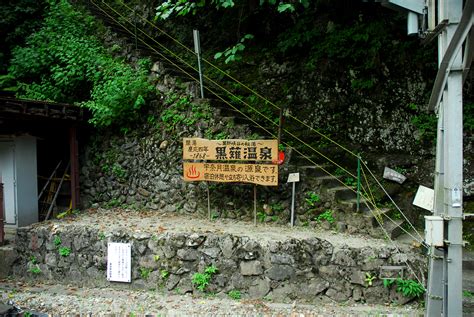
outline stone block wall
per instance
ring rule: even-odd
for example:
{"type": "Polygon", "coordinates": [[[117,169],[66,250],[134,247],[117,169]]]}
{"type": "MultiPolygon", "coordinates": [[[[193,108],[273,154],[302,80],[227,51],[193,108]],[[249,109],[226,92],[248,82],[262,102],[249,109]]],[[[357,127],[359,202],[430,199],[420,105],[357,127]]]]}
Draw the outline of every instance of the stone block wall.
{"type": "MultiPolygon", "coordinates": [[[[408,250],[399,253],[392,247],[360,247],[337,246],[318,238],[262,242],[247,237],[227,234],[195,233],[166,233],[156,234],[119,231],[112,233],[106,233],[83,226],[69,225],[65,227],[46,226],[28,227],[18,229],[18,259],[14,267],[14,274],[37,280],[50,280],[82,286],[100,286],[111,285],[178,293],[203,293],[191,282],[195,273],[202,272],[212,264],[218,269],[204,292],[224,294],[234,290],[240,292],[243,298],[262,298],[286,302],[290,301],[315,302],[326,299],[342,302],[386,303],[391,302],[403,303],[414,298],[405,298],[393,289],[384,288],[379,267],[390,265],[405,265],[406,260],[420,277],[427,270],[423,257],[408,250]],[[132,280],[131,284],[113,283],[106,281],[107,251],[107,242],[126,242],[132,244],[132,280]],[[61,255],[59,251],[61,247],[70,249],[69,255],[61,255]]],[[[409,270],[405,270],[405,278],[413,278],[409,270]]]]}

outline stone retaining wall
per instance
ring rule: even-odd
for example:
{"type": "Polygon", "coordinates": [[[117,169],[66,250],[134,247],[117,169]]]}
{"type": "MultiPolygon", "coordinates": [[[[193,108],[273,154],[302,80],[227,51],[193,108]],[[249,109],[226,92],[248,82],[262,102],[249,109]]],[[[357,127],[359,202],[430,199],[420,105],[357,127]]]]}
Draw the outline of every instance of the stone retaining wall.
{"type": "MultiPolygon", "coordinates": [[[[128,242],[132,244],[132,288],[154,289],[179,293],[201,293],[192,282],[193,275],[214,264],[218,270],[204,291],[214,293],[228,293],[233,290],[240,292],[243,298],[262,298],[280,301],[293,301],[316,302],[322,299],[328,299],[340,302],[351,301],[373,303],[395,302],[403,303],[412,298],[405,298],[394,290],[386,289],[380,276],[380,267],[388,265],[404,265],[407,259],[418,274],[427,270],[422,256],[408,251],[399,254],[393,247],[372,247],[355,248],[333,245],[327,241],[316,238],[266,242],[253,240],[247,237],[225,234],[219,235],[207,233],[165,233],[154,235],[147,233],[135,233],[120,231],[108,234],[88,227],[71,225],[64,227],[44,226],[20,228],[17,237],[19,257],[14,268],[15,275],[38,280],[53,280],[60,283],[69,283],[81,286],[102,286],[115,284],[119,287],[129,287],[129,284],[111,283],[106,280],[107,252],[107,242],[128,242]],[[70,249],[70,254],[66,256],[58,254],[61,247],[70,249]]],[[[411,277],[405,269],[405,278],[411,277]]]]}

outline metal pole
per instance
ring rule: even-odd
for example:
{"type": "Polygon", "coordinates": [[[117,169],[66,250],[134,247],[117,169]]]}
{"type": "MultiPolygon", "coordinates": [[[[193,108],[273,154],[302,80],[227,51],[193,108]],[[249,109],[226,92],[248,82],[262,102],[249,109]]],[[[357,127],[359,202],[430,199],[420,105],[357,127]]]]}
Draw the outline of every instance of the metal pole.
{"type": "MultiPolygon", "coordinates": [[[[450,68],[442,99],[442,109],[440,119],[445,131],[438,131],[438,137],[443,137],[438,142],[436,165],[439,169],[436,176],[435,183],[436,206],[435,213],[444,216],[446,232],[444,238],[446,242],[447,252],[443,262],[446,269],[446,275],[443,280],[441,271],[435,260],[430,259],[430,268],[428,292],[427,316],[462,316],[462,184],[462,173],[463,159],[462,146],[463,142],[462,109],[462,73],[463,69],[462,50],[458,51],[450,68]],[[444,290],[443,309],[439,309],[439,299],[433,298],[438,290],[435,284],[441,284],[444,280],[447,284],[444,290]],[[444,176],[440,173],[444,171],[444,176]]],[[[449,24],[440,35],[438,49],[440,62],[444,56],[447,48],[455,33],[462,15],[462,0],[440,0],[438,10],[439,21],[447,19],[449,24]]]]}
{"type": "MultiPolygon", "coordinates": [[[[436,249],[437,248],[431,245],[429,253],[429,266],[427,291],[425,300],[427,304],[426,317],[440,315],[443,311],[443,301],[446,282],[445,280],[446,276],[444,267],[445,251],[436,249]]],[[[435,189],[434,207],[433,214],[439,216],[441,216],[444,212],[444,190],[444,143],[443,106],[442,104],[439,108],[438,118],[436,160],[434,185],[435,189]]]]}
{"type": "Polygon", "coordinates": [[[293,182],[292,185],[292,194],[291,211],[291,218],[290,220],[292,228],[294,225],[294,220],[295,202],[295,192],[296,182],[293,182]]]}
{"type": "Polygon", "coordinates": [[[4,202],[3,189],[3,185],[1,173],[0,174],[0,245],[3,245],[4,243],[4,202]]]}
{"type": "Polygon", "coordinates": [[[361,163],[360,161],[361,159],[359,155],[357,158],[357,212],[359,212],[360,208],[360,196],[361,178],[361,163]]]}
{"type": "Polygon", "coordinates": [[[199,31],[197,30],[193,30],[193,36],[194,42],[195,52],[197,55],[198,63],[198,67],[200,84],[200,88],[201,98],[204,98],[203,78],[203,77],[201,65],[201,53],[200,40],[199,31]]]}
{"type": "Polygon", "coordinates": [[[254,224],[256,227],[257,223],[257,187],[258,186],[254,185],[254,224]]]}

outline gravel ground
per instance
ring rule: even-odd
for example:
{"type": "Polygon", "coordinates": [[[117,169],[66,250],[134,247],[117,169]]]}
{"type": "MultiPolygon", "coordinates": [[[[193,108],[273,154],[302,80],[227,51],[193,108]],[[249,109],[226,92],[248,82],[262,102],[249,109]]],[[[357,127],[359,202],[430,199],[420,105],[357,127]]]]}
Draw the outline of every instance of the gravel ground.
{"type": "Polygon", "coordinates": [[[11,299],[24,310],[47,313],[56,316],[74,315],[111,316],[143,316],[147,315],[160,316],[423,316],[423,311],[419,307],[407,305],[401,307],[384,305],[340,304],[329,302],[313,305],[300,304],[296,302],[292,304],[284,304],[261,300],[235,300],[225,297],[215,296],[195,297],[188,295],[168,294],[157,291],[146,291],[126,290],[114,288],[77,288],[65,285],[18,282],[2,280],[0,284],[0,302],[6,302],[11,299]]]}
{"type": "MultiPolygon", "coordinates": [[[[293,228],[288,225],[280,225],[273,223],[262,223],[258,222],[256,226],[251,222],[229,219],[219,219],[212,221],[201,218],[197,215],[180,215],[175,213],[171,214],[153,211],[141,211],[125,210],[117,208],[112,210],[98,209],[90,209],[76,216],[58,220],[52,220],[36,224],[33,226],[49,226],[53,232],[60,228],[72,225],[80,226],[81,225],[95,228],[107,234],[119,230],[137,233],[143,233],[160,234],[165,232],[178,233],[183,232],[187,233],[192,232],[202,233],[229,234],[240,236],[246,236],[264,243],[271,241],[283,241],[291,238],[304,239],[315,237],[326,240],[335,246],[345,245],[356,248],[368,246],[375,247],[391,246],[391,242],[381,239],[376,239],[360,235],[352,235],[319,228],[303,227],[299,226],[293,228]]],[[[408,244],[412,241],[405,241],[404,244],[408,244]]]]}

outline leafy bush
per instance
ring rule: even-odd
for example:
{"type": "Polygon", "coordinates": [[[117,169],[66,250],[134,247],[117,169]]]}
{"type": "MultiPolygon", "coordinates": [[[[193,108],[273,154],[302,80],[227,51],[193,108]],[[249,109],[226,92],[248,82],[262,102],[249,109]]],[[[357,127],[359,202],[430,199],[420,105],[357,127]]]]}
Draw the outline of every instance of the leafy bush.
{"type": "Polygon", "coordinates": [[[41,100],[47,100],[59,102],[78,102],[92,111],[93,115],[91,122],[98,126],[107,126],[136,118],[137,111],[144,105],[146,96],[151,92],[152,88],[147,79],[147,69],[149,62],[141,60],[135,68],[109,56],[96,36],[97,31],[100,27],[92,17],[74,8],[65,0],[50,0],[46,15],[42,28],[28,37],[24,47],[16,47],[13,51],[13,57],[8,71],[19,81],[18,97],[41,100]]]}
{"type": "Polygon", "coordinates": [[[409,279],[406,280],[401,278],[396,278],[398,279],[384,279],[383,281],[383,285],[388,288],[392,286],[394,284],[396,284],[396,291],[402,294],[406,297],[419,297],[425,293],[425,288],[419,282],[409,279]]]}
{"type": "Polygon", "coordinates": [[[192,282],[195,286],[196,285],[199,290],[204,291],[207,286],[212,278],[212,277],[218,270],[216,266],[212,265],[207,267],[206,268],[204,273],[196,273],[193,275],[192,282]]]}

